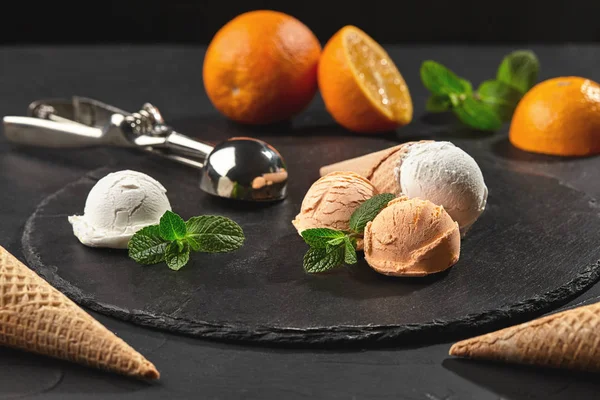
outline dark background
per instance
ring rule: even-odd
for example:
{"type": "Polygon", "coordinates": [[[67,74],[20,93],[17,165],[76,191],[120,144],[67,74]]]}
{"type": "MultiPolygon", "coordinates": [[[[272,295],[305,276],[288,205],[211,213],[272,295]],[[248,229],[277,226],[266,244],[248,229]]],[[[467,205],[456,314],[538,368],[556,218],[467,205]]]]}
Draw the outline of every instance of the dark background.
{"type": "Polygon", "coordinates": [[[221,26],[240,13],[255,9],[273,9],[291,14],[309,26],[322,42],[343,26],[349,24],[358,26],[382,43],[529,43],[600,42],[600,0],[506,0],[500,1],[478,0],[416,0],[318,1],[265,0],[227,1],[185,0],[107,1],[10,1],[10,7],[3,1],[2,20],[0,27],[0,44],[10,44],[153,43],[207,44],[221,26]]]}
{"type": "MultiPolygon", "coordinates": [[[[387,0],[345,1],[216,1],[190,0],[102,1],[41,1],[3,0],[0,9],[0,44],[16,47],[0,49],[0,101],[4,115],[22,115],[28,103],[34,99],[82,94],[131,110],[147,101],[153,101],[177,127],[183,118],[210,113],[201,82],[202,51],[175,46],[79,48],[27,48],[24,44],[103,44],[152,43],[206,44],[222,25],[239,13],[253,9],[268,8],[288,12],[305,22],[323,42],[345,24],[356,24],[383,44],[398,43],[405,46],[390,47],[415,95],[416,115],[422,114],[426,92],[420,82],[416,66],[426,57],[433,57],[476,82],[491,76],[502,56],[517,47],[533,48],[542,62],[541,79],[568,74],[584,76],[598,81],[600,70],[600,46],[570,44],[600,42],[600,0],[543,1],[387,0]],[[560,46],[529,46],[529,43],[568,43],[560,46]],[[424,47],[427,42],[463,45],[424,47]],[[504,43],[506,47],[484,45],[504,43]]],[[[123,398],[142,400],[169,398],[197,398],[296,399],[319,398],[467,400],[597,399],[600,386],[597,376],[458,360],[448,357],[449,341],[426,347],[399,347],[373,350],[319,350],[275,349],[215,343],[159,332],[93,313],[92,315],[156,364],[164,377],[158,385],[146,385],[110,374],[6,348],[0,348],[0,398],[89,399],[123,398]]],[[[43,198],[108,160],[85,152],[14,151],[0,137],[0,187],[4,189],[0,229],[0,243],[22,259],[20,240],[25,220],[43,198]]],[[[520,163],[549,170],[564,181],[596,198],[600,197],[599,181],[595,179],[599,158],[589,158],[578,162],[531,162],[525,157],[520,163]]],[[[571,302],[571,306],[600,301],[600,285],[571,302]]],[[[420,118],[408,132],[422,132],[426,124],[420,118]]],[[[506,128],[495,139],[506,142],[506,128]]],[[[323,113],[322,102],[314,103],[323,113]]]]}

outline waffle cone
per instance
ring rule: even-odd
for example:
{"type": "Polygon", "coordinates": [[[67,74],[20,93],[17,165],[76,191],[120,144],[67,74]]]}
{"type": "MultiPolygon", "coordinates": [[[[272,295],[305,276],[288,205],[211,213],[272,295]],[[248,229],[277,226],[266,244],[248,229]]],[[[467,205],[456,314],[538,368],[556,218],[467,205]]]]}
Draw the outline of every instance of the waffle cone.
{"type": "MultiPolygon", "coordinates": [[[[379,193],[392,193],[399,196],[401,190],[399,183],[395,175],[395,170],[398,165],[398,161],[401,155],[405,152],[409,145],[417,142],[408,142],[403,144],[391,147],[387,149],[371,153],[358,157],[322,167],[319,174],[323,176],[336,171],[347,171],[354,172],[362,176],[371,181],[379,193]]],[[[424,143],[430,141],[420,141],[424,143]]]]}
{"type": "Polygon", "coordinates": [[[470,358],[568,369],[592,371],[600,372],[600,303],[596,303],[561,312],[522,324],[459,342],[453,345],[450,350],[450,355],[470,358]]]}
{"type": "Polygon", "coordinates": [[[135,377],[147,379],[159,379],[159,374],[154,365],[116,336],[65,296],[28,268],[0,245],[0,345],[3,345],[70,361],[135,377]]]}

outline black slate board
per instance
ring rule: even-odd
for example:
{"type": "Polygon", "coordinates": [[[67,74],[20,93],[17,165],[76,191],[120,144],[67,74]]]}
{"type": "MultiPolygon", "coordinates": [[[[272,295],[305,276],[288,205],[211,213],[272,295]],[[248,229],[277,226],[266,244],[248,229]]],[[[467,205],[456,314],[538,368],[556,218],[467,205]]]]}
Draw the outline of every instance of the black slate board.
{"type": "MultiPolygon", "coordinates": [[[[290,223],[297,212],[305,192],[318,176],[318,166],[384,148],[395,143],[380,138],[332,136],[301,137],[284,135],[263,137],[277,147],[287,159],[291,178],[288,200],[270,205],[246,205],[210,197],[198,189],[196,171],[145,155],[117,151],[114,164],[94,171],[45,199],[27,223],[23,237],[24,252],[29,265],[75,301],[94,310],[139,324],[199,337],[256,342],[317,345],[354,342],[365,343],[400,343],[446,339],[452,333],[470,331],[507,323],[508,319],[560,305],[598,280],[600,222],[593,198],[561,184],[557,179],[532,173],[492,155],[485,142],[458,139],[453,141],[475,157],[481,167],[490,192],[487,209],[464,240],[460,262],[447,272],[427,278],[391,278],[374,273],[362,259],[356,266],[321,276],[307,275],[302,271],[302,257],[307,248],[290,223]],[[244,248],[235,253],[214,255],[194,254],[190,263],[177,273],[162,265],[143,267],[128,259],[125,251],[86,248],[72,234],[67,215],[82,213],[87,193],[96,181],[107,173],[126,168],[135,169],[153,176],[165,185],[174,210],[185,218],[199,214],[219,213],[238,221],[244,228],[247,238],[244,248]]],[[[223,139],[237,128],[228,125],[223,129],[209,130],[209,139],[223,139]]]]}

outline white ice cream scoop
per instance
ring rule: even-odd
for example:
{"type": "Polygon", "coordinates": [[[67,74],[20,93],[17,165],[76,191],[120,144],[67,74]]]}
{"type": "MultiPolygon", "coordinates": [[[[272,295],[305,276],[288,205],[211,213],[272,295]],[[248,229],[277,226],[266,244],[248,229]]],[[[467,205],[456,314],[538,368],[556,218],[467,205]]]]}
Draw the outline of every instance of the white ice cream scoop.
{"type": "Polygon", "coordinates": [[[157,181],[151,177],[140,172],[129,170],[124,170],[108,174],[98,181],[89,193],[86,201],[83,216],[74,215],[67,218],[73,227],[74,235],[85,245],[92,247],[127,248],[128,242],[134,233],[146,226],[158,224],[161,217],[167,210],[171,210],[171,206],[167,197],[165,188],[157,181]]]}
{"type": "Polygon", "coordinates": [[[467,153],[450,142],[441,141],[417,142],[407,145],[406,151],[402,153],[394,172],[399,184],[401,193],[410,198],[421,198],[443,206],[450,216],[458,223],[463,236],[484,211],[487,202],[488,192],[482,173],[476,161],[467,153]]]}

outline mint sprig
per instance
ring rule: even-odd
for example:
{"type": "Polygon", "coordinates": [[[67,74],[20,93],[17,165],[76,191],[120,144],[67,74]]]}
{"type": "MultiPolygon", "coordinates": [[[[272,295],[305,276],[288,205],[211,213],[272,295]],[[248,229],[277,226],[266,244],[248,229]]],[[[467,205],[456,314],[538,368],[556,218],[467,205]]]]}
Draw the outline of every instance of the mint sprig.
{"type": "Polygon", "coordinates": [[[325,272],[341,265],[344,260],[344,248],[338,245],[339,246],[331,246],[327,248],[310,248],[305,255],[303,264],[306,272],[313,273],[325,272]]]}
{"type": "Polygon", "coordinates": [[[188,263],[190,255],[190,246],[186,243],[179,241],[173,241],[167,246],[165,254],[165,260],[169,268],[177,271],[188,263]]]}
{"type": "Polygon", "coordinates": [[[352,214],[349,223],[350,229],[356,233],[362,234],[367,223],[375,218],[379,213],[390,201],[396,197],[396,196],[390,193],[383,194],[380,194],[373,197],[361,204],[352,214]]]}
{"type": "Polygon", "coordinates": [[[303,264],[304,270],[308,273],[314,273],[325,272],[343,265],[344,264],[352,265],[357,263],[357,255],[356,251],[357,243],[357,238],[362,238],[366,224],[374,219],[379,213],[396,196],[392,194],[387,193],[374,196],[366,201],[354,211],[349,222],[350,231],[344,231],[328,228],[318,228],[308,229],[301,232],[302,237],[310,247],[304,257],[303,264]]]}
{"type": "Polygon", "coordinates": [[[496,80],[508,84],[524,94],[534,86],[537,79],[540,67],[539,61],[534,52],[527,50],[517,50],[506,56],[502,61],[497,71],[496,80]]]}
{"type": "Polygon", "coordinates": [[[165,257],[166,249],[169,244],[169,242],[163,239],[160,234],[158,225],[144,227],[133,236],[128,243],[129,256],[137,262],[146,265],[155,264],[164,261],[165,257]]]}
{"type": "Polygon", "coordinates": [[[435,113],[444,112],[450,110],[452,106],[452,103],[448,95],[440,95],[432,94],[428,99],[426,103],[426,110],[430,112],[435,113]]]}
{"type": "Polygon", "coordinates": [[[479,99],[496,113],[502,121],[509,121],[518,103],[523,95],[518,89],[506,83],[499,80],[488,80],[483,82],[482,82],[477,91],[479,99]]]}
{"type": "Polygon", "coordinates": [[[499,129],[502,125],[502,121],[500,117],[493,108],[482,102],[472,97],[467,97],[453,109],[454,113],[459,119],[463,123],[481,130],[494,130],[499,129]]]}
{"type": "Polygon", "coordinates": [[[356,238],[351,238],[355,240],[351,240],[348,236],[346,236],[343,241],[344,247],[344,262],[347,264],[352,265],[356,263],[357,263],[356,244],[356,238]]]}
{"type": "Polygon", "coordinates": [[[435,95],[445,96],[455,93],[467,93],[471,84],[458,76],[453,72],[444,66],[432,60],[427,60],[422,63],[420,73],[424,86],[435,95]]]}
{"type": "Polygon", "coordinates": [[[244,239],[244,235],[241,227],[233,221],[227,218],[209,215],[210,216],[199,216],[190,218],[185,224],[187,232],[186,238],[191,247],[196,251],[215,253],[228,252],[233,251],[242,246],[244,239]]]}
{"type": "Polygon", "coordinates": [[[423,85],[432,93],[426,103],[426,110],[430,112],[441,112],[452,111],[460,121],[474,129],[489,131],[499,129],[503,123],[510,120],[518,103],[527,91],[535,84],[539,71],[539,62],[536,56],[532,51],[524,50],[518,50],[504,57],[497,71],[495,79],[487,80],[480,85],[477,91],[473,91],[471,82],[457,75],[452,71],[444,66],[432,60],[427,60],[422,63],[420,72],[423,85]]]}
{"type": "Polygon", "coordinates": [[[178,215],[171,211],[166,211],[161,218],[159,224],[145,227],[134,234],[128,244],[128,253],[130,258],[139,263],[145,265],[156,264],[164,261],[171,270],[179,270],[189,262],[191,252],[219,253],[234,251],[241,247],[245,239],[242,228],[236,223],[228,218],[220,216],[197,216],[185,221],[178,215]]]}
{"type": "Polygon", "coordinates": [[[332,229],[326,228],[315,228],[302,231],[301,234],[306,243],[310,246],[314,248],[325,248],[329,245],[336,245],[340,243],[339,239],[343,240],[346,235],[344,232],[332,229]]]}
{"type": "Polygon", "coordinates": [[[160,235],[164,240],[171,241],[184,238],[186,234],[186,228],[185,223],[181,217],[171,211],[167,210],[163,215],[160,220],[159,227],[160,235]]]}

